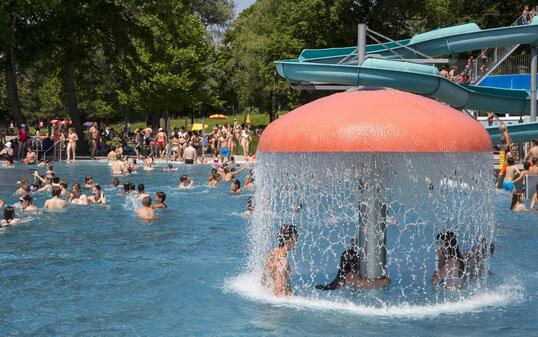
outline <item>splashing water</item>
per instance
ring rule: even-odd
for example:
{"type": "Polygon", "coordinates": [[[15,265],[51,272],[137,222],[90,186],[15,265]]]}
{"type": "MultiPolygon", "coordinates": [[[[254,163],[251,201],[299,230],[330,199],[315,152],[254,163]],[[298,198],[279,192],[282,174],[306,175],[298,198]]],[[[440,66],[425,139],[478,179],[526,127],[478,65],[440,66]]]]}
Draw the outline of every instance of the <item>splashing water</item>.
{"type": "Polygon", "coordinates": [[[495,220],[492,198],[491,154],[486,153],[260,153],[255,171],[257,186],[255,198],[255,210],[249,229],[249,254],[245,272],[252,282],[252,275],[259,275],[268,251],[276,245],[276,235],[281,224],[290,222],[298,227],[299,239],[296,248],[290,255],[292,270],[292,287],[294,295],[304,299],[356,304],[373,308],[427,306],[471,300],[477,305],[488,301],[476,300],[488,292],[492,285],[488,284],[487,273],[489,266],[486,259],[486,276],[468,281],[461,291],[452,291],[431,285],[431,277],[435,269],[437,244],[435,238],[437,233],[449,230],[456,234],[460,250],[464,252],[484,241],[493,243],[495,220]],[[387,253],[386,271],[392,281],[389,289],[322,291],[315,289],[315,285],[328,283],[335,277],[341,253],[349,247],[350,239],[358,237],[362,204],[370,204],[376,199],[386,205],[387,225],[386,249],[387,253]]]}

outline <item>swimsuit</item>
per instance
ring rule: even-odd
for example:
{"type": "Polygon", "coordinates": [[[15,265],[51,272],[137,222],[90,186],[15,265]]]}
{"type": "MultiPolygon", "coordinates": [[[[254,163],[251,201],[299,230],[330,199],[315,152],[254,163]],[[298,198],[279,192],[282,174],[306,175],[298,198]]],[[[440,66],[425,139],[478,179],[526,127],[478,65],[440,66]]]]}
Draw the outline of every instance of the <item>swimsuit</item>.
{"type": "Polygon", "coordinates": [[[511,192],[513,192],[516,188],[513,182],[511,181],[504,181],[503,183],[503,187],[506,191],[511,192]]]}
{"type": "Polygon", "coordinates": [[[230,155],[230,149],[228,147],[224,147],[223,149],[222,147],[220,151],[221,155],[221,156],[225,157],[229,157],[230,155]]]}

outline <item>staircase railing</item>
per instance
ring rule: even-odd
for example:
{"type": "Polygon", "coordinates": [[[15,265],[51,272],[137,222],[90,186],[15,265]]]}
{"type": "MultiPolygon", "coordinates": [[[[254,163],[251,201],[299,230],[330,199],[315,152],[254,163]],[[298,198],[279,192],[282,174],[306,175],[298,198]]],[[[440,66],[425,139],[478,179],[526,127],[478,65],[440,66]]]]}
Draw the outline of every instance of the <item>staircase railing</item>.
{"type": "MultiPolygon", "coordinates": [[[[516,44],[514,45],[503,46],[491,48],[482,51],[480,56],[476,59],[474,73],[476,74],[471,84],[478,85],[483,81],[484,81],[486,77],[493,73],[497,67],[505,61],[521,44],[516,44]]],[[[521,15],[509,26],[516,26],[521,25],[523,15],[521,15]]]]}
{"type": "MultiPolygon", "coordinates": [[[[57,141],[51,146],[46,150],[44,151],[43,156],[43,160],[46,160],[46,156],[48,152],[55,149],[57,144],[63,142],[63,139],[61,139],[57,141]]],[[[60,144],[59,149],[59,161],[62,161],[62,147],[60,144]]]]}

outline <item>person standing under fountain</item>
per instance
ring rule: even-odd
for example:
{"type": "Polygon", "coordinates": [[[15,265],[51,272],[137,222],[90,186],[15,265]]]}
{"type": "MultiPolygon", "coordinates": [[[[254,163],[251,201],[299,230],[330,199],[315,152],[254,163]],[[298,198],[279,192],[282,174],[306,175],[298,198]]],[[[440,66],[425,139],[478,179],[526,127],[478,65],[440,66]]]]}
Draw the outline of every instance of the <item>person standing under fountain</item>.
{"type": "Polygon", "coordinates": [[[359,275],[360,261],[359,255],[357,253],[355,245],[355,239],[352,239],[350,249],[346,250],[341,254],[339,268],[337,273],[335,279],[328,284],[315,286],[316,289],[325,290],[335,290],[346,286],[366,289],[371,288],[375,288],[388,286],[390,283],[390,278],[386,276],[376,279],[367,279],[363,278],[359,275]]]}
{"type": "Polygon", "coordinates": [[[278,247],[274,249],[268,254],[262,274],[261,283],[267,288],[272,288],[273,294],[279,297],[290,297],[292,294],[290,283],[290,279],[291,269],[288,260],[288,252],[294,249],[298,239],[298,235],[296,227],[290,224],[281,225],[278,237],[278,247]]]}
{"type": "Polygon", "coordinates": [[[432,277],[432,284],[442,284],[446,287],[460,289],[463,285],[464,264],[462,255],[459,248],[455,233],[451,231],[437,234],[436,238],[439,246],[437,250],[437,264],[436,269],[432,277]]]}

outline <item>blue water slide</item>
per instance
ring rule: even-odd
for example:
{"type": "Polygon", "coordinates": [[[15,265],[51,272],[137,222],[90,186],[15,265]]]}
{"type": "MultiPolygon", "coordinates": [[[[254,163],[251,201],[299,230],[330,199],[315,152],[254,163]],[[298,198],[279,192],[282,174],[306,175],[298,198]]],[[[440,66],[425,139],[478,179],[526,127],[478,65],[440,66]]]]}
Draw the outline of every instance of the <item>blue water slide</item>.
{"type": "Polygon", "coordinates": [[[367,59],[363,65],[359,67],[355,65],[327,64],[307,62],[301,62],[297,60],[277,61],[276,64],[278,73],[289,81],[297,83],[332,84],[358,86],[387,87],[411,92],[438,99],[458,109],[468,109],[502,113],[510,113],[520,115],[528,115],[530,108],[528,91],[522,90],[511,90],[495,88],[460,85],[438,75],[437,67],[404,62],[376,59],[367,59]]]}
{"type": "MultiPolygon", "coordinates": [[[[388,58],[397,58],[394,52],[406,58],[417,58],[421,56],[405,46],[430,56],[436,57],[444,55],[455,54],[482,49],[519,44],[538,45],[538,17],[534,17],[532,24],[488,29],[482,29],[474,23],[464,24],[440,29],[415,35],[410,39],[387,43],[385,45],[375,44],[366,46],[366,53],[379,55],[388,58]]],[[[356,53],[356,47],[344,47],[345,48],[309,49],[303,50],[298,59],[302,61],[312,61],[316,63],[340,63],[347,57],[356,53]]]]}
{"type": "MultiPolygon", "coordinates": [[[[513,142],[517,143],[522,142],[527,142],[533,139],[538,138],[538,122],[533,122],[531,123],[524,123],[508,124],[508,130],[513,142]]],[[[493,127],[486,127],[486,128],[494,144],[501,145],[501,138],[502,134],[498,126],[493,127]]]]}

